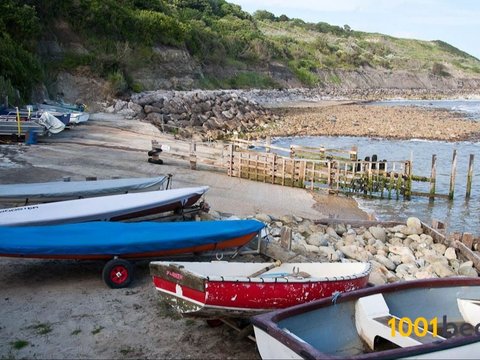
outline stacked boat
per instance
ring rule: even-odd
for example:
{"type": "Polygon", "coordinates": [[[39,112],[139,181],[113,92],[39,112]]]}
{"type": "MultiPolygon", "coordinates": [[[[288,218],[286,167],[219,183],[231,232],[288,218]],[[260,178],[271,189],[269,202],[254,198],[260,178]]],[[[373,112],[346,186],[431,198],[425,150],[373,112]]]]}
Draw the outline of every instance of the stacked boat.
{"type": "Polygon", "coordinates": [[[0,108],[0,135],[15,135],[19,137],[34,133],[40,136],[59,133],[64,130],[67,125],[78,124],[89,120],[89,115],[85,110],[85,106],[68,104],[61,102],[45,101],[41,104],[29,105],[25,108],[8,108],[4,107],[0,108]]]}
{"type": "Polygon", "coordinates": [[[239,247],[243,246],[254,238],[264,226],[261,222],[251,220],[194,222],[153,222],[171,213],[181,217],[189,211],[204,209],[200,200],[208,190],[207,186],[175,189],[162,189],[169,177],[120,179],[86,182],[59,182],[0,186],[0,199],[7,201],[27,199],[28,205],[0,209],[0,256],[13,257],[61,259],[111,259],[104,268],[103,277],[106,284],[114,288],[128,286],[133,276],[133,266],[125,259],[135,259],[239,247]]]}

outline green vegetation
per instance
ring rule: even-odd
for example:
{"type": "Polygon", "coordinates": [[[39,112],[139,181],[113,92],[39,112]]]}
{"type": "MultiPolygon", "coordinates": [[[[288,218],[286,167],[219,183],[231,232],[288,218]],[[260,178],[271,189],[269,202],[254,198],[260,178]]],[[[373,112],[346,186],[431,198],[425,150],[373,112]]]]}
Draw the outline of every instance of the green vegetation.
{"type": "Polygon", "coordinates": [[[38,323],[40,324],[33,325],[28,328],[35,330],[35,332],[39,335],[45,335],[51,332],[52,331],[52,327],[50,323],[38,323]]]}
{"type": "Polygon", "coordinates": [[[95,329],[90,332],[94,335],[95,335],[101,332],[104,328],[103,326],[97,326],[94,328],[95,329]]]}
{"type": "Polygon", "coordinates": [[[82,331],[81,329],[76,329],[72,331],[71,334],[72,336],[80,334],[82,331]]]}
{"type": "MultiPolygon", "coordinates": [[[[47,83],[60,70],[84,72],[107,80],[110,94],[117,96],[128,91],[142,91],[142,86],[132,77],[133,71],[157,63],[161,56],[161,46],[186,49],[203,69],[206,76],[196,84],[203,87],[266,88],[279,86],[263,71],[270,62],[277,62],[287,66],[305,86],[320,86],[318,71],[326,69],[343,70],[354,70],[364,67],[393,70],[427,71],[439,76],[448,76],[453,73],[480,74],[480,61],[443,41],[417,41],[352,30],[349,25],[337,26],[323,22],[309,23],[283,15],[278,16],[263,10],[250,15],[236,5],[220,0],[3,0],[0,5],[0,96],[26,102],[34,85],[41,82],[47,83]],[[48,39],[54,39],[64,47],[64,51],[56,54],[40,49],[48,39]],[[82,49],[68,47],[70,43],[80,44],[82,49]],[[237,75],[223,75],[221,71],[210,70],[226,68],[224,73],[237,75]]],[[[331,76],[332,83],[339,84],[342,80],[336,76],[331,76]]]]}
{"type": "Polygon", "coordinates": [[[15,350],[19,350],[29,345],[29,342],[25,340],[17,340],[10,343],[10,344],[15,350]]]}

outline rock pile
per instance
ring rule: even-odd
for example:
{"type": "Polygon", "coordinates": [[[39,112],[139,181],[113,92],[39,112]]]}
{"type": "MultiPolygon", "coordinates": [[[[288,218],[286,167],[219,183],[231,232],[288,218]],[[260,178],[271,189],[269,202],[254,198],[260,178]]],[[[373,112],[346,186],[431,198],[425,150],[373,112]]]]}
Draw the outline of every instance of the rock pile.
{"type": "Polygon", "coordinates": [[[246,133],[265,126],[276,117],[266,110],[256,102],[244,96],[240,96],[238,91],[200,91],[157,91],[138,94],[134,95],[129,102],[119,100],[106,111],[119,113],[128,117],[144,119],[152,123],[163,130],[175,133],[182,137],[189,138],[195,136],[201,140],[212,139],[221,139],[232,135],[246,133]]]}
{"type": "MultiPolygon", "coordinates": [[[[477,277],[478,275],[471,261],[462,260],[456,253],[456,249],[439,243],[435,243],[432,237],[424,233],[420,220],[416,218],[409,218],[405,224],[386,228],[381,225],[355,228],[347,224],[339,224],[331,226],[315,224],[311,221],[294,216],[286,216],[276,219],[266,214],[257,214],[254,218],[266,223],[273,241],[280,242],[281,233],[287,228],[292,229],[292,251],[302,255],[313,261],[328,262],[370,262],[372,266],[372,272],[370,276],[370,282],[376,285],[399,281],[442,277],[459,276],[477,277]]],[[[214,212],[208,216],[217,216],[214,212]]]]}

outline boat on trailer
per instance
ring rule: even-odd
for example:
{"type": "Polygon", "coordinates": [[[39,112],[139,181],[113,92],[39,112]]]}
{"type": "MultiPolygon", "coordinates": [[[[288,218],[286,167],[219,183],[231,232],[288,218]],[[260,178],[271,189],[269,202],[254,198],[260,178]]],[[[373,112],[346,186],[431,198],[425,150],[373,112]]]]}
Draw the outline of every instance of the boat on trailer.
{"type": "Polygon", "coordinates": [[[395,359],[399,358],[434,359],[446,358],[477,359],[480,353],[480,279],[463,277],[409,281],[362,289],[337,296],[257,316],[252,318],[258,350],[263,359],[277,358],[282,359],[329,359],[338,358],[361,359],[395,359]]]}
{"type": "Polygon", "coordinates": [[[130,220],[172,211],[180,211],[193,205],[204,195],[209,188],[207,186],[199,187],[185,188],[104,196],[90,198],[40,204],[12,208],[0,209],[0,226],[20,226],[47,225],[94,221],[119,221],[130,220]]]}
{"type": "Polygon", "coordinates": [[[137,192],[149,190],[161,190],[168,188],[170,176],[160,176],[149,178],[136,178],[110,179],[90,181],[59,181],[36,183],[6,184],[0,186],[0,202],[15,203],[37,203],[61,201],[85,198],[98,196],[137,192]]]}
{"type": "Polygon", "coordinates": [[[265,225],[257,220],[232,220],[230,221],[149,222],[126,223],[116,222],[95,222],[60,225],[17,227],[0,227],[0,256],[7,257],[54,259],[99,260],[109,260],[103,270],[102,276],[106,284],[113,288],[127,287],[133,278],[133,265],[126,259],[141,259],[182,254],[215,251],[231,248],[239,248],[256,238],[265,225]]]}
{"type": "Polygon", "coordinates": [[[230,317],[234,318],[249,317],[256,314],[311,301],[338,293],[355,290],[366,286],[371,268],[370,263],[250,263],[217,261],[211,262],[168,262],[157,261],[149,263],[154,285],[161,297],[183,315],[216,318],[230,317]]]}

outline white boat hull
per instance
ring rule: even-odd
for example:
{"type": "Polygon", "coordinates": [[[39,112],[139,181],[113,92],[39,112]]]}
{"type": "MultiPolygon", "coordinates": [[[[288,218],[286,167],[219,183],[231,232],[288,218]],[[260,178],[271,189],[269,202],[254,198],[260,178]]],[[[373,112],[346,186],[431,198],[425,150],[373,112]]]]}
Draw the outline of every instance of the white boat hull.
{"type": "Polygon", "coordinates": [[[195,202],[207,191],[209,187],[195,187],[178,189],[116,195],[49,203],[5,209],[0,209],[0,226],[21,226],[57,224],[92,221],[123,220],[152,214],[152,212],[159,213],[191,205],[195,202]]]}

